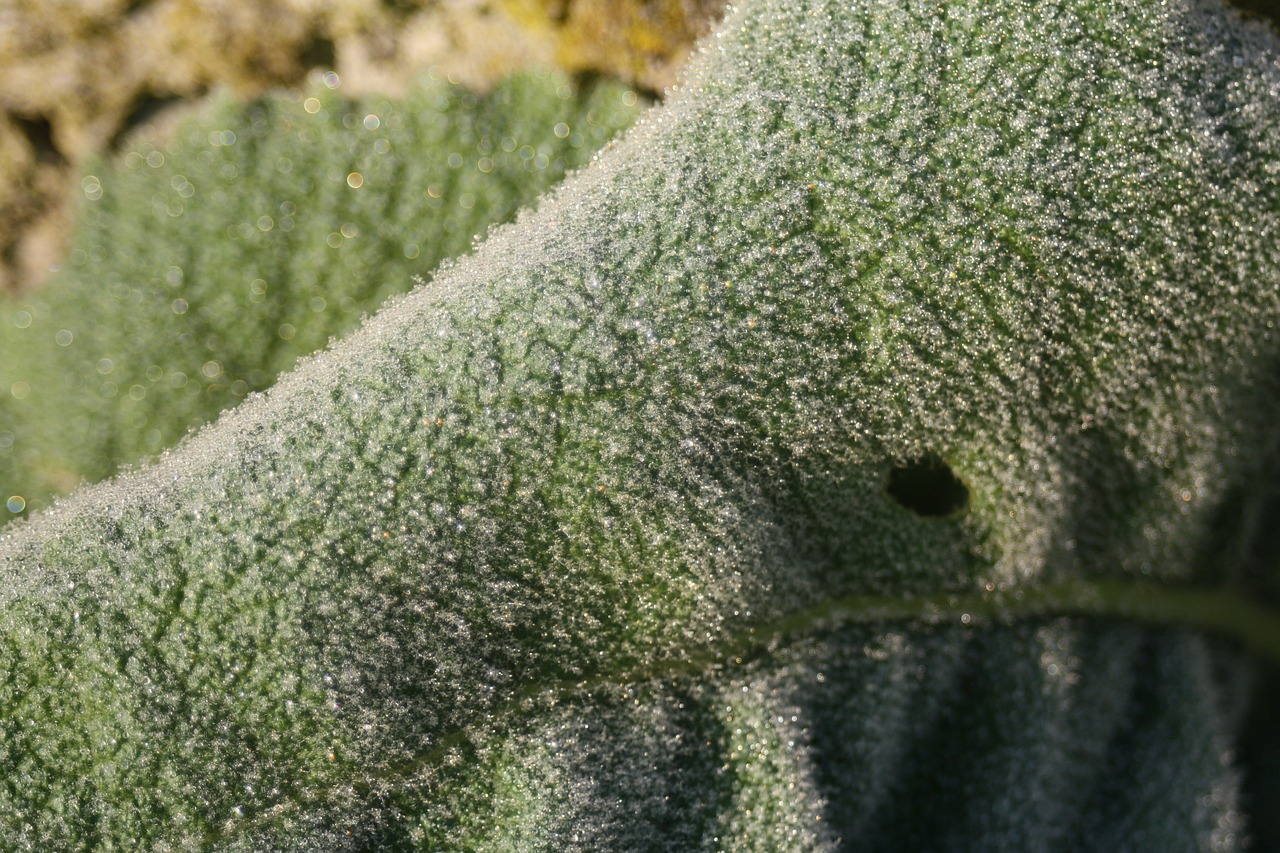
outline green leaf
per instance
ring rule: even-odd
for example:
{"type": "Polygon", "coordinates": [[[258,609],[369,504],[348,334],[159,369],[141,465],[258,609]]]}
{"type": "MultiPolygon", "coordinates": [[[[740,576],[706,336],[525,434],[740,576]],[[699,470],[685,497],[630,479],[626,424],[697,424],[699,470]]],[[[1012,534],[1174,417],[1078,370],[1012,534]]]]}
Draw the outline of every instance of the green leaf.
{"type": "Polygon", "coordinates": [[[733,13],[665,106],[536,211],[150,468],[85,491],[5,533],[0,546],[0,834],[11,847],[275,849],[1238,850],[1248,835],[1246,782],[1251,756],[1232,751],[1247,704],[1251,649],[1280,659],[1274,555],[1268,551],[1277,437],[1279,54],[1273,35],[1201,2],[878,3],[760,0],[733,13]]]}
{"type": "Polygon", "coordinates": [[[298,359],[358,325],[360,318],[447,260],[462,254],[494,224],[505,221],[590,156],[637,115],[636,96],[614,82],[575,86],[558,74],[526,74],[508,79],[483,98],[437,78],[424,79],[403,98],[353,101],[317,82],[313,91],[278,95],[245,105],[222,97],[159,138],[140,140],[126,153],[96,167],[83,180],[86,208],[67,270],[51,285],[0,305],[0,387],[6,392],[0,406],[0,492],[35,510],[83,480],[100,481],[123,465],[157,454],[247,395],[266,388],[298,359]]]}

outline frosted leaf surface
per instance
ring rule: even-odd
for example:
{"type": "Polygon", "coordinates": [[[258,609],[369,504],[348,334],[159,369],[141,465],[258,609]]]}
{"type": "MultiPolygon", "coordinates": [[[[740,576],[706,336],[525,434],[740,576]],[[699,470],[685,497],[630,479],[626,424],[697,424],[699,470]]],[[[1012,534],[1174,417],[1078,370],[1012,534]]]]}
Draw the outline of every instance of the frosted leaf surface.
{"type": "Polygon", "coordinates": [[[250,393],[263,390],[294,363],[355,326],[390,296],[406,292],[443,262],[466,252],[494,224],[508,220],[571,170],[580,166],[638,114],[634,93],[611,81],[575,85],[556,73],[510,77],[483,97],[437,77],[424,77],[404,98],[351,100],[326,84],[245,104],[221,98],[167,132],[145,135],[84,179],[87,194],[75,247],[61,275],[41,290],[0,301],[0,492],[24,498],[10,513],[35,510],[83,480],[99,481],[127,464],[154,456],[250,393]]]}
{"type": "Polygon", "coordinates": [[[763,1],[733,14],[665,106],[531,215],[149,469],[84,492],[4,536],[1,831],[19,848],[47,839],[235,849],[1236,849],[1243,837],[1239,763],[1229,756],[1247,674],[1239,650],[1194,632],[1035,612],[1028,602],[1074,584],[1133,581],[1242,586],[1276,441],[1278,71],[1273,39],[1201,3],[859,4],[763,1]],[[920,515],[886,484],[925,459],[943,464],[966,489],[955,511],[920,515]],[[949,603],[1005,590],[1008,624],[979,625],[949,603]]]}

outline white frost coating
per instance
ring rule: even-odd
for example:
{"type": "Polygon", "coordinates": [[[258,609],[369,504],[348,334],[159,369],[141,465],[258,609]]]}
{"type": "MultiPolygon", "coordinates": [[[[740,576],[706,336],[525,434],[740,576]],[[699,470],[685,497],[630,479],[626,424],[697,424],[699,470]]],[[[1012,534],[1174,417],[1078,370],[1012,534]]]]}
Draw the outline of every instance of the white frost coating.
{"type": "Polygon", "coordinates": [[[839,3],[762,1],[735,13],[669,104],[534,213],[152,469],[83,494],[5,538],[0,624],[9,676],[0,698],[5,739],[0,829],[20,847],[45,833],[266,849],[468,847],[472,838],[510,838],[512,847],[655,849],[671,822],[699,849],[1032,849],[1173,849],[1217,839],[1233,805],[1236,770],[1220,765],[1236,684],[1204,673],[1239,665],[1198,638],[1075,622],[984,629],[845,629],[739,662],[714,657],[726,638],[840,595],[914,596],[1107,575],[1227,581],[1275,445],[1280,118],[1274,41],[1208,5],[1189,3],[839,3]],[[922,519],[885,495],[890,466],[932,453],[949,462],[971,493],[964,515],[922,519]],[[1066,684],[1043,661],[1066,650],[1082,677],[1066,684]],[[653,817],[630,823],[620,813],[633,793],[653,817]]]}
{"type": "Polygon", "coordinates": [[[508,220],[572,166],[585,164],[599,147],[637,115],[621,85],[603,80],[577,87],[557,75],[525,74],[510,78],[482,97],[438,80],[424,79],[394,104],[378,98],[358,104],[329,91],[282,93],[248,104],[227,101],[188,118],[165,135],[164,156],[142,139],[100,172],[104,198],[84,211],[66,269],[41,291],[36,305],[15,294],[0,299],[0,429],[0,492],[23,497],[26,506],[0,513],[37,510],[80,478],[100,482],[126,464],[159,452],[252,391],[265,389],[299,357],[356,328],[362,316],[433,271],[440,259],[465,253],[493,222],[508,220]],[[376,129],[354,121],[376,111],[376,129]],[[361,175],[358,192],[347,183],[348,174],[361,175]],[[554,130],[567,122],[573,131],[563,139],[554,130]],[[225,133],[236,135],[236,145],[222,144],[225,133]]]}

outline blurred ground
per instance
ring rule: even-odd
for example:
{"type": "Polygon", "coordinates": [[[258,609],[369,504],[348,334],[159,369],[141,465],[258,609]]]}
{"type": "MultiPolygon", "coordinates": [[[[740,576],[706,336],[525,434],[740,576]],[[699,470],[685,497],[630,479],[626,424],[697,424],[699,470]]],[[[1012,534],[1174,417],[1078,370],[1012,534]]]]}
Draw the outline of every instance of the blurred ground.
{"type": "Polygon", "coordinates": [[[345,92],[397,94],[411,79],[434,65],[454,79],[482,89],[510,71],[533,66],[556,66],[572,73],[616,75],[643,90],[658,92],[670,84],[697,37],[706,32],[725,8],[721,0],[181,0],[0,0],[0,267],[0,290],[13,291],[38,284],[61,259],[74,214],[71,198],[85,161],[118,145],[127,131],[173,106],[223,86],[249,97],[271,87],[296,85],[315,69],[336,70],[345,92]]]}

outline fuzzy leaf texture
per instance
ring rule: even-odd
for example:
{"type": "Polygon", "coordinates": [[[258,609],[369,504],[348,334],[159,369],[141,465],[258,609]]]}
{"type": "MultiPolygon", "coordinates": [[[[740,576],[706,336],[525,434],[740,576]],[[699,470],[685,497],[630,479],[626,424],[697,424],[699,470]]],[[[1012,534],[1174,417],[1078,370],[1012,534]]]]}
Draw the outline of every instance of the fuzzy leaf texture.
{"type": "Polygon", "coordinates": [[[1275,565],[1267,543],[1278,432],[1280,57],[1273,36],[1205,2],[759,2],[733,12],[666,105],[537,210],[148,469],[86,491],[5,532],[0,548],[0,837],[7,848],[290,850],[1232,850],[1248,839],[1246,807],[1265,812],[1248,751],[1233,750],[1248,703],[1250,648],[1276,654],[1275,565]]]}
{"type": "Polygon", "coordinates": [[[523,74],[506,80],[484,97],[436,78],[423,78],[404,98],[345,99],[331,74],[309,91],[275,95],[246,105],[223,98],[160,138],[139,138],[125,155],[97,165],[82,181],[86,208],[67,269],[46,288],[0,301],[0,474],[0,494],[12,500],[0,517],[45,506],[51,494],[67,493],[82,480],[97,481],[167,447],[252,391],[263,390],[298,359],[350,330],[391,295],[404,293],[446,259],[462,254],[493,223],[507,220],[590,156],[637,115],[636,96],[608,80],[577,88],[559,74],[523,74]]]}

